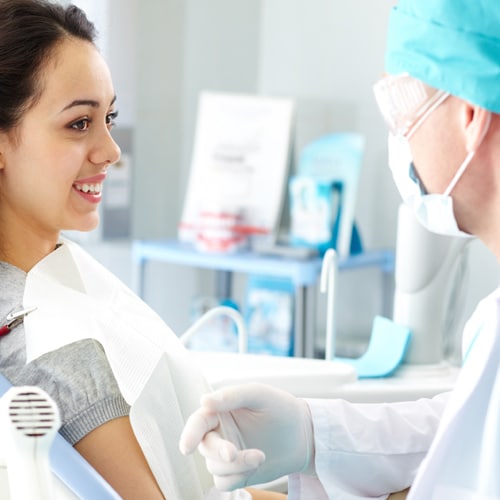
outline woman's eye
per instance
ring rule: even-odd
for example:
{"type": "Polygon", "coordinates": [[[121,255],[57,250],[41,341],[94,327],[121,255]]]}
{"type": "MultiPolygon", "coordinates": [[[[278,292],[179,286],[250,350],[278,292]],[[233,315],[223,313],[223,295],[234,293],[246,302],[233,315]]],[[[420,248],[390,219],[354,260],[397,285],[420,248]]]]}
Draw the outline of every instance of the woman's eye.
{"type": "Polygon", "coordinates": [[[84,118],[77,121],[71,124],[71,128],[76,130],[79,131],[84,131],[88,130],[90,124],[90,120],[88,118],[84,118]]]}
{"type": "Polygon", "coordinates": [[[109,113],[106,117],[106,124],[110,127],[114,126],[116,122],[116,118],[118,117],[118,111],[116,111],[109,113]]]}

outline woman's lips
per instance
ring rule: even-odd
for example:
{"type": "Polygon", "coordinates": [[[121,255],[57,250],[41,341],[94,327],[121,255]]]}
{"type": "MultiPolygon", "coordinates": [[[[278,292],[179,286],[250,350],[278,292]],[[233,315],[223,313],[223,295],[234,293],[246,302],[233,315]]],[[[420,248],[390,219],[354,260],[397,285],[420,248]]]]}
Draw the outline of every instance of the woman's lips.
{"type": "Polygon", "coordinates": [[[97,203],[101,200],[102,196],[102,191],[103,185],[106,175],[104,174],[101,174],[84,179],[80,179],[74,182],[73,187],[76,192],[82,197],[88,201],[93,203],[97,203]]]}

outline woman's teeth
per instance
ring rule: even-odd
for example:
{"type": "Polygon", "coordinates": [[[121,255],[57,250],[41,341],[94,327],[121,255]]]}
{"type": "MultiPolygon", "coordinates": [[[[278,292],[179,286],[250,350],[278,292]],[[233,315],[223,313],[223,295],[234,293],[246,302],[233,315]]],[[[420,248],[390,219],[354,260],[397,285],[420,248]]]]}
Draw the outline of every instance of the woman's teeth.
{"type": "Polygon", "coordinates": [[[97,194],[101,193],[102,189],[102,185],[101,183],[98,183],[94,184],[75,184],[76,189],[85,193],[96,194],[97,194]]]}

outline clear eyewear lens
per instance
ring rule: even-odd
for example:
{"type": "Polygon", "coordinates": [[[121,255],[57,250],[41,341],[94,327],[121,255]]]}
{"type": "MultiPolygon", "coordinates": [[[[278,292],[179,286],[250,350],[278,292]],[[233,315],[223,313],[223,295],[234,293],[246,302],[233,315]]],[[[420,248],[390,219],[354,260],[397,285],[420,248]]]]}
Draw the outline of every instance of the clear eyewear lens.
{"type": "Polygon", "coordinates": [[[408,75],[390,75],[382,79],[374,85],[374,93],[379,108],[391,132],[396,136],[403,136],[407,137],[416,130],[429,114],[448,97],[449,93],[431,88],[408,75]]]}

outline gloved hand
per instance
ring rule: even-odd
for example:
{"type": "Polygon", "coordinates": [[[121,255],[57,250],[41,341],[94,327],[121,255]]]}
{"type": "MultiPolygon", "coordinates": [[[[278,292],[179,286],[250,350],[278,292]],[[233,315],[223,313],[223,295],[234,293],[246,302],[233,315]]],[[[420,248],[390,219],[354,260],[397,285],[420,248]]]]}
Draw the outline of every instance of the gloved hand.
{"type": "Polygon", "coordinates": [[[192,453],[197,447],[206,460],[207,469],[213,474],[215,486],[220,490],[226,491],[254,484],[264,483],[294,472],[313,472],[314,442],[312,421],[309,408],[305,401],[297,398],[286,392],[261,384],[252,383],[224,388],[203,396],[200,408],[191,415],[187,421],[180,440],[180,451],[185,454],[192,453]]]}

